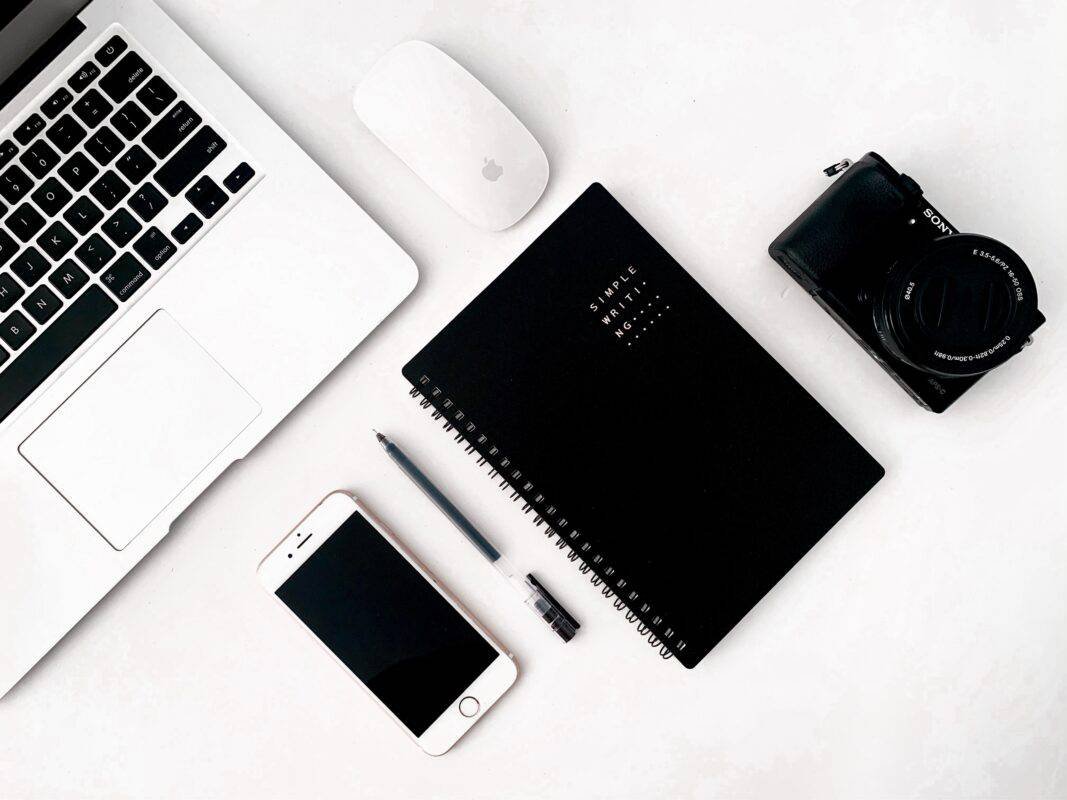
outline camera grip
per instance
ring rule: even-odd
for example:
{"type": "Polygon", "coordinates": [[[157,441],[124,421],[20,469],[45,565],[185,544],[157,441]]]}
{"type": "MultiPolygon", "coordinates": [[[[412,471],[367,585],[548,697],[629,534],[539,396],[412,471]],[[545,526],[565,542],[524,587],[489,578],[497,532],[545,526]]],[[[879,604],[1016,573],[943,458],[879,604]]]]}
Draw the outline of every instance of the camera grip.
{"type": "Polygon", "coordinates": [[[845,271],[855,274],[880,262],[876,253],[887,253],[887,221],[903,213],[908,201],[908,194],[899,174],[874,153],[868,153],[849,168],[835,181],[770,244],[769,254],[812,293],[832,282],[834,272],[845,271]]]}

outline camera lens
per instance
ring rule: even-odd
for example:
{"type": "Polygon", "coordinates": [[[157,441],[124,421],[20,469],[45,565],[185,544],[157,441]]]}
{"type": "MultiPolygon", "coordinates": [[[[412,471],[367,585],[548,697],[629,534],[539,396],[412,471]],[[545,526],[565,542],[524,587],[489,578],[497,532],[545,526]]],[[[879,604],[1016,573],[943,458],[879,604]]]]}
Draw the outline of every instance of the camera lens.
{"type": "Polygon", "coordinates": [[[972,234],[958,234],[936,238],[926,247],[893,265],[883,291],[874,304],[874,325],[887,349],[901,360],[925,372],[946,377],[960,377],[985,373],[1017,354],[1033,330],[1037,305],[1036,285],[1028,268],[1016,252],[994,239],[972,234]]]}

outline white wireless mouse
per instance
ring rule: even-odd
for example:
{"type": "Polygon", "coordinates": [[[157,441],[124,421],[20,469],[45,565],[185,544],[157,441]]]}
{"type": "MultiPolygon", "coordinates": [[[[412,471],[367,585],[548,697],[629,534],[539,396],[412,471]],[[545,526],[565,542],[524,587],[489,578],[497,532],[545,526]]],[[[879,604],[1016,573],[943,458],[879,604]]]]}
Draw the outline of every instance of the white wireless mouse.
{"type": "Polygon", "coordinates": [[[531,134],[507,107],[457,62],[437,48],[423,41],[409,41],[396,46],[380,59],[356,89],[353,106],[361,120],[442,199],[474,225],[496,232],[515,224],[534,206],[546,187],[549,170],[546,154],[531,134]]]}

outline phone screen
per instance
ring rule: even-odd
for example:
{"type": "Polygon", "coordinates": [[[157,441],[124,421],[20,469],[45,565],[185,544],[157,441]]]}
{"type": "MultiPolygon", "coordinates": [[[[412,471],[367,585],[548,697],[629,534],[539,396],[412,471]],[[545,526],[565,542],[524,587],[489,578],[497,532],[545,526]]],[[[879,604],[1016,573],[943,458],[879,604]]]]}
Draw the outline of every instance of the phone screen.
{"type": "Polygon", "coordinates": [[[496,658],[498,653],[362,515],[354,512],[276,591],[277,595],[307,626],[418,738],[496,658]]]}

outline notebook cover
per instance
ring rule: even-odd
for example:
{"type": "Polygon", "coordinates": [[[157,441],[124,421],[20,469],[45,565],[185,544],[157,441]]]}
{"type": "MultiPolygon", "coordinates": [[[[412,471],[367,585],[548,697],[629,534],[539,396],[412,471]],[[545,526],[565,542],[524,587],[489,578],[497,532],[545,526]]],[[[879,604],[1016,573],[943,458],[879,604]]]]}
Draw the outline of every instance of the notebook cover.
{"type": "Polygon", "coordinates": [[[520,256],[403,368],[403,373],[426,400],[506,480],[604,588],[662,651],[693,668],[884,474],[884,469],[598,184],[593,184],[520,256]]]}

